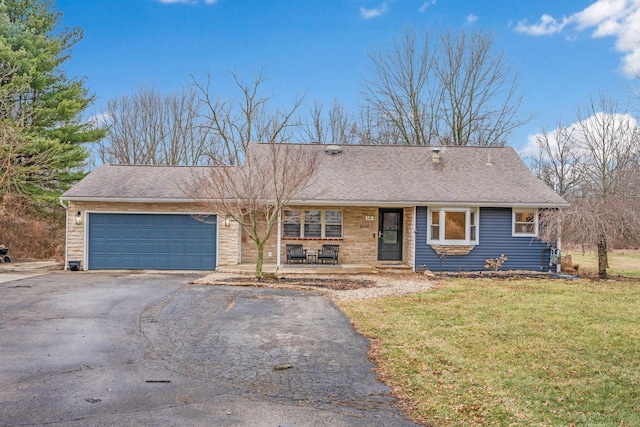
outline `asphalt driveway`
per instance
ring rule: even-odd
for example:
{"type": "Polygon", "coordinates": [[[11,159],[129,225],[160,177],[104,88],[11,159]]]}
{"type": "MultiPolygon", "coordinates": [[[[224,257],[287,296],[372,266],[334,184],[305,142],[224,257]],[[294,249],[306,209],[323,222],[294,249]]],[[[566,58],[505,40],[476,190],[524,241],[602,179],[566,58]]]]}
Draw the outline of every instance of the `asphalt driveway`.
{"type": "Polygon", "coordinates": [[[366,355],[368,341],[353,331],[347,318],[325,297],[306,291],[243,287],[192,286],[188,283],[198,276],[163,274],[108,274],[60,272],[0,283],[0,426],[49,425],[86,425],[345,426],[414,426],[395,407],[387,387],[378,382],[366,355]]]}

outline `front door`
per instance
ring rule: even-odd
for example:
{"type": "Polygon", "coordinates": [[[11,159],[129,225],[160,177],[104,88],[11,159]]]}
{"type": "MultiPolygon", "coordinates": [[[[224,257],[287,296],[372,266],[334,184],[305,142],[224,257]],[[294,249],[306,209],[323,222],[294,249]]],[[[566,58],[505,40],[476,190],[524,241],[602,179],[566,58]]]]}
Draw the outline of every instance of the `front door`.
{"type": "Polygon", "coordinates": [[[402,261],[402,253],[403,209],[381,209],[379,210],[378,241],[378,260],[402,261]]]}

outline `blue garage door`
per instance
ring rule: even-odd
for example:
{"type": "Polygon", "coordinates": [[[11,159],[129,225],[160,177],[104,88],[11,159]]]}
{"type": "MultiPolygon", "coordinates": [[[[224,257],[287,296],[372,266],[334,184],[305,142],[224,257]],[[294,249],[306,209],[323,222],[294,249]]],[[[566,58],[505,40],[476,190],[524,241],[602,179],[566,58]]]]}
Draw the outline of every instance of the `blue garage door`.
{"type": "Polygon", "coordinates": [[[206,222],[199,221],[188,215],[150,214],[112,214],[90,213],[88,219],[88,269],[145,269],[168,270],[214,270],[216,263],[216,233],[215,216],[208,217],[206,222]]]}

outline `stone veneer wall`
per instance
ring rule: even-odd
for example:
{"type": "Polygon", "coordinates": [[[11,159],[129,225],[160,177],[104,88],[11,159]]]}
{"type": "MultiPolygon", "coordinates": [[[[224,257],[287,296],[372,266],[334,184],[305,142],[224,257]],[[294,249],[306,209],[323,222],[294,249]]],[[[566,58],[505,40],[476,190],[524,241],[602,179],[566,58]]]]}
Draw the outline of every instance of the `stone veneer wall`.
{"type": "MultiPolygon", "coordinates": [[[[373,264],[377,259],[378,207],[315,207],[295,206],[290,209],[318,209],[343,210],[343,239],[300,239],[282,238],[281,263],[286,263],[285,244],[300,243],[310,251],[317,252],[323,244],[340,244],[339,261],[344,264],[373,264]],[[367,221],[365,217],[373,217],[373,221],[367,221]]],[[[196,213],[201,211],[195,204],[161,203],[71,202],[69,204],[67,247],[67,260],[82,260],[84,268],[85,229],[86,221],[79,225],[75,225],[75,213],[80,211],[85,219],[87,211],[91,212],[138,213],[196,213]]],[[[218,265],[238,265],[239,255],[242,263],[256,263],[257,254],[254,243],[243,232],[241,248],[238,241],[239,225],[233,220],[227,228],[222,220],[218,226],[218,265]]],[[[414,248],[415,208],[409,207],[404,209],[403,234],[403,261],[410,264],[413,260],[414,248]]],[[[264,263],[276,263],[277,227],[265,247],[264,263]]]]}
{"type": "MultiPolygon", "coordinates": [[[[311,209],[332,210],[341,210],[343,214],[343,239],[328,239],[282,238],[281,247],[281,264],[286,263],[286,244],[303,244],[305,249],[316,252],[325,244],[336,244],[340,245],[339,261],[343,264],[371,264],[377,262],[378,207],[341,207],[329,206],[325,207],[293,206],[288,209],[307,210],[311,209]],[[373,221],[367,221],[366,217],[373,217],[373,221]]],[[[404,208],[403,253],[403,262],[409,262],[413,261],[414,229],[414,207],[404,208]]],[[[256,263],[257,253],[254,243],[243,233],[241,263],[256,263]]],[[[274,228],[272,236],[265,246],[264,263],[277,263],[277,229],[274,228]]]]}
{"type": "Polygon", "coordinates": [[[429,245],[438,255],[466,255],[470,253],[477,245],[439,245],[431,244],[429,245]]]}
{"type": "Polygon", "coordinates": [[[403,261],[413,267],[415,256],[415,207],[408,207],[404,209],[404,218],[403,261]]]}
{"type": "MultiPolygon", "coordinates": [[[[85,240],[86,212],[139,213],[201,213],[197,205],[187,203],[183,204],[177,203],[132,203],[100,202],[70,202],[68,210],[67,233],[67,260],[81,260],[84,269],[85,253],[84,255],[85,240]],[[77,212],[81,212],[84,220],[81,225],[76,225],[75,216],[77,212]]],[[[239,246],[238,240],[239,226],[233,220],[227,228],[222,220],[218,225],[218,265],[238,265],[239,253],[239,246]]]]}

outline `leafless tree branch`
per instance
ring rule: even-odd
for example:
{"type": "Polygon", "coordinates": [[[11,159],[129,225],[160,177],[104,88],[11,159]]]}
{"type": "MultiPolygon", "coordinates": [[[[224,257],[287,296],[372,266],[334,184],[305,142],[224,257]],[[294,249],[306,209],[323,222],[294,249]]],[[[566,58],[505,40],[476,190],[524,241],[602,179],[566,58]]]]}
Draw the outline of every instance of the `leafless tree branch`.
{"type": "Polygon", "coordinates": [[[278,219],[278,212],[290,203],[295,196],[306,187],[320,162],[319,151],[304,150],[302,146],[284,143],[266,143],[268,150],[259,150],[260,155],[249,147],[245,154],[244,163],[239,166],[221,166],[204,169],[194,174],[192,182],[185,191],[201,202],[204,209],[225,216],[229,216],[239,224],[243,232],[257,245],[258,257],[255,274],[257,278],[262,278],[263,253],[265,245],[271,236],[278,219]]]}

